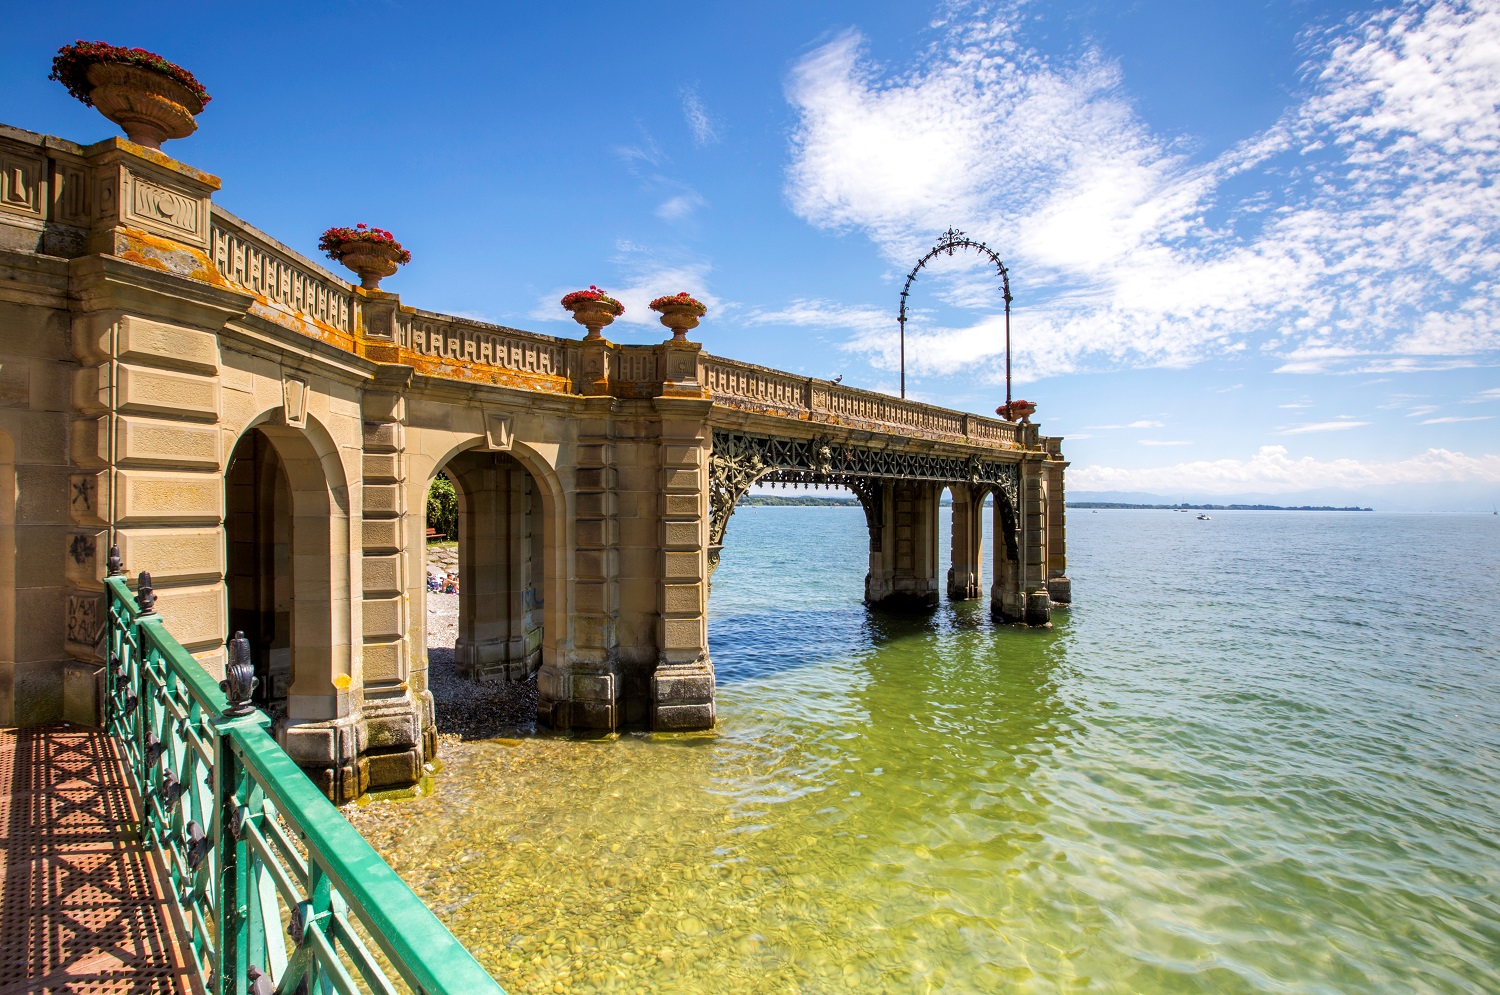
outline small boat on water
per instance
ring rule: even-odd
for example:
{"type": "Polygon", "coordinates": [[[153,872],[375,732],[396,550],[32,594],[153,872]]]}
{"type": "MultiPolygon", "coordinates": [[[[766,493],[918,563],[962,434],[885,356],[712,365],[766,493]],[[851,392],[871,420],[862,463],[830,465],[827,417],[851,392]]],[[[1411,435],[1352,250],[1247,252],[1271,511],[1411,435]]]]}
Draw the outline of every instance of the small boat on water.
{"type": "Polygon", "coordinates": [[[1197,520],[1208,521],[1212,519],[1205,513],[1201,513],[1196,516],[1197,520]]]}

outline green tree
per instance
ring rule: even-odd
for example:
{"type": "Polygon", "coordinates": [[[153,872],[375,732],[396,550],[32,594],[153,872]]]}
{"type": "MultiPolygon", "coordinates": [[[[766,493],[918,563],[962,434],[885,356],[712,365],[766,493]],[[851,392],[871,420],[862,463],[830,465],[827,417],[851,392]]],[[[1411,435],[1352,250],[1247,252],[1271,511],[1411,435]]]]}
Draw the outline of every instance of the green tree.
{"type": "Polygon", "coordinates": [[[444,535],[450,540],[456,540],[458,529],[458,501],[454,485],[445,473],[440,472],[433,482],[428,494],[426,510],[426,526],[444,535]]]}

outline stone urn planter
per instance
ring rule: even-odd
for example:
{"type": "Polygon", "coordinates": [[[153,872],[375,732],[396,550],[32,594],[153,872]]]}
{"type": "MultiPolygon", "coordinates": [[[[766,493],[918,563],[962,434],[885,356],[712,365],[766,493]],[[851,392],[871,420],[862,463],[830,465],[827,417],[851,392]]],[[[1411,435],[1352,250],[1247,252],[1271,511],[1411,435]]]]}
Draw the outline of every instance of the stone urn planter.
{"type": "Polygon", "coordinates": [[[569,293],[561,299],[562,306],[569,311],[575,321],[586,328],[585,341],[602,340],[602,329],[624,313],[624,305],[592,284],[588,289],[569,293]]]}
{"type": "Polygon", "coordinates": [[[190,72],[144,49],[128,49],[97,42],[78,42],[60,49],[50,78],[63,82],[69,92],[84,103],[95,107],[107,118],[122,128],[131,141],[150,149],[159,149],[163,141],[187,137],[196,131],[195,118],[212,98],[190,72]]]}
{"type": "Polygon", "coordinates": [[[659,297],[652,301],[649,306],[659,312],[661,324],[673,331],[672,342],[684,342],[688,331],[697,327],[702,316],[706,315],[706,306],[686,293],[682,292],[675,295],[659,297]]]}
{"type": "Polygon", "coordinates": [[[1029,419],[1037,409],[1037,405],[1033,402],[1025,400],[1014,400],[1006,404],[999,405],[996,410],[997,415],[1008,421],[1016,422],[1020,424],[1030,424],[1029,419]]]}
{"type": "Polygon", "coordinates": [[[362,223],[353,228],[339,227],[327,229],[320,238],[319,247],[329,258],[341,263],[359,276],[362,289],[377,290],[381,280],[394,274],[399,266],[411,261],[411,254],[387,231],[370,227],[362,223]]]}

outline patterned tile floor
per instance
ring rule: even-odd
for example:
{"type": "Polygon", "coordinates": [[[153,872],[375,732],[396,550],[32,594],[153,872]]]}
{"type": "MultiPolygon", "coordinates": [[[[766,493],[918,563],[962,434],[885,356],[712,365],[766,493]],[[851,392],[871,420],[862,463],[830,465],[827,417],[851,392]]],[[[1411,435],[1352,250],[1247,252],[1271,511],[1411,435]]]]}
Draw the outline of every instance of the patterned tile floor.
{"type": "Polygon", "coordinates": [[[46,728],[0,729],[0,995],[37,992],[99,993],[114,992],[193,992],[157,869],[135,832],[135,807],[111,740],[100,731],[54,725],[46,728]]]}

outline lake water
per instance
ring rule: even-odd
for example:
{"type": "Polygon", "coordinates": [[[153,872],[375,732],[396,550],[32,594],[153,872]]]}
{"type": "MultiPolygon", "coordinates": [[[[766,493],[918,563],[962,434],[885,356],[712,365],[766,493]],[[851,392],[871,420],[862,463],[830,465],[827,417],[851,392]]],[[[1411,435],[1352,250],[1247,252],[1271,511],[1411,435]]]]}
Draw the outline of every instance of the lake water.
{"type": "Polygon", "coordinates": [[[1069,511],[1069,570],[1078,604],[1048,632],[992,623],[986,602],[943,606],[922,619],[875,614],[860,604],[867,536],[859,509],[764,508],[736,513],[711,598],[710,640],[720,684],[716,734],[584,742],[542,737],[470,744],[451,750],[436,791],[366,831],[510,992],[1500,992],[1500,517],[1215,511],[1212,522],[1164,511],[1069,511]]]}

